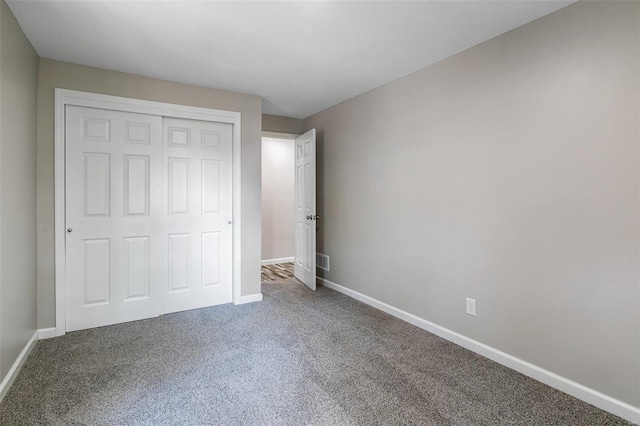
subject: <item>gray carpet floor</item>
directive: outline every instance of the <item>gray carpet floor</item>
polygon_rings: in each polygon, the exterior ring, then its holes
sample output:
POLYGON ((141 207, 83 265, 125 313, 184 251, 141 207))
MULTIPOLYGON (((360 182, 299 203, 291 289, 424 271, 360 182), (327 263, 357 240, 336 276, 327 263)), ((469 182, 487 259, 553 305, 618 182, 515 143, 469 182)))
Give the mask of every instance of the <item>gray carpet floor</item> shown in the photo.
POLYGON ((264 302, 238 306, 228 305, 173 314, 142 321, 71 333, 65 336, 38 342, 0 407, 0 425, 10 425, 622 425, 627 423, 598 409, 341 294, 321 286, 315 294, 294 279, 263 284, 264 302))

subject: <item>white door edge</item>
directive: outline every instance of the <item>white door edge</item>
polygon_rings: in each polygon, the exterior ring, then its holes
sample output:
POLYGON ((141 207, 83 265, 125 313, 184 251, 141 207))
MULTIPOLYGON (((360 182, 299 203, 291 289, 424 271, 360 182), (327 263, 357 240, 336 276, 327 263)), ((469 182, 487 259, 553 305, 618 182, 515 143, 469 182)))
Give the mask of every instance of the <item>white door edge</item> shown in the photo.
POLYGON ((65 193, 65 107, 69 105, 155 115, 196 120, 229 123, 233 125, 232 172, 232 217, 233 225, 232 248, 232 272, 233 304, 242 303, 241 290, 241 112, 235 112, 144 100, 56 88, 55 93, 54 126, 54 191, 55 289, 55 335, 60 336, 66 333, 66 285, 65 208, 66 204, 65 193))

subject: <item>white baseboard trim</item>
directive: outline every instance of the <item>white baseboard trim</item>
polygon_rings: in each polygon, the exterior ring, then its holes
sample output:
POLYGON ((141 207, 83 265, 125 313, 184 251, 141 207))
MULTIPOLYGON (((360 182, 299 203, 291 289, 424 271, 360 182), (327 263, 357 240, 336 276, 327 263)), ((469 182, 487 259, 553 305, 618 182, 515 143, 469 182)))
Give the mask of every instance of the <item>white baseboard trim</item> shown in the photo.
POLYGON ((385 303, 325 279, 318 277, 317 279, 320 284, 344 294, 396 317, 454 343, 510 368, 597 407, 620 417, 635 424, 640 424, 640 408, 629 404, 578 383, 552 372, 460 334, 385 303))
POLYGON ((56 329, 57 328, 54 327, 50 328, 38 329, 38 340, 48 339, 51 338, 56 337, 56 329))
POLYGON ((239 301, 238 301, 233 304, 238 305, 245 304, 249 303, 258 302, 263 300, 263 295, 260 293, 256 294, 243 296, 240 296, 239 301))
POLYGON ((33 335, 29 340, 8 372, 4 379, 0 384, 0 402, 1 402, 11 386, 13 382, 17 376, 22 366, 26 360, 34 345, 37 342, 39 334, 36 330, 33 335))
POLYGON ((262 260, 261 263, 263 265, 267 265, 283 263, 294 262, 295 258, 296 257, 285 257, 287 258, 282 258, 270 259, 262 260))

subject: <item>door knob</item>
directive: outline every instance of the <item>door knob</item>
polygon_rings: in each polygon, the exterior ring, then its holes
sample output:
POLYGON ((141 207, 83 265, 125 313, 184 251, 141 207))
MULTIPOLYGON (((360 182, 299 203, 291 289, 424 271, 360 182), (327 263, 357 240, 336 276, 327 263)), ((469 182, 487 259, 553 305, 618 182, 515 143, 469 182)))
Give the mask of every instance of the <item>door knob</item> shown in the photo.
POLYGON ((68 228, 67 231, 69 233, 73 232, 72 231, 72 228, 68 228))

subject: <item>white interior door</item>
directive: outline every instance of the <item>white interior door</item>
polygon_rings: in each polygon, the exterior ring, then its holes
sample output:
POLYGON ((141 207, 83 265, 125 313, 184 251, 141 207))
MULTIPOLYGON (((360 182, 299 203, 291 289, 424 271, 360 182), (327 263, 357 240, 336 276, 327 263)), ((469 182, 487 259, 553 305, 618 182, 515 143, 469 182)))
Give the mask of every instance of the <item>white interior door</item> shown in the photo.
POLYGON ((166 208, 163 234, 166 247, 166 279, 164 311, 168 313, 232 302, 232 170, 232 124, 169 118, 163 118, 164 147, 164 165, 167 177, 165 187, 166 208))
POLYGON ((314 291, 316 288, 316 222, 318 218, 316 214, 316 130, 313 129, 295 139, 295 185, 296 227, 295 232, 296 248, 294 268, 294 276, 314 291))
POLYGON ((162 221, 162 126, 160 117, 96 109, 66 106, 66 245, 67 272, 66 329, 70 331, 158 316, 162 312, 161 269, 155 267, 163 263, 161 239, 162 221))
POLYGON ((65 111, 66 251, 66 332, 147 318, 166 313, 232 302, 232 124, 177 119, 90 108, 67 106, 65 111))

